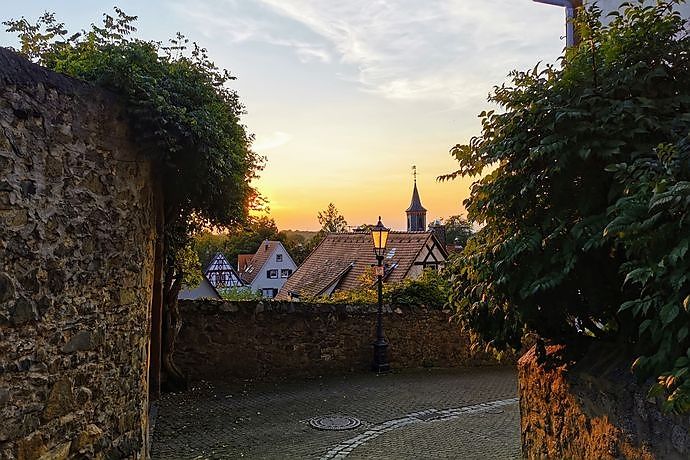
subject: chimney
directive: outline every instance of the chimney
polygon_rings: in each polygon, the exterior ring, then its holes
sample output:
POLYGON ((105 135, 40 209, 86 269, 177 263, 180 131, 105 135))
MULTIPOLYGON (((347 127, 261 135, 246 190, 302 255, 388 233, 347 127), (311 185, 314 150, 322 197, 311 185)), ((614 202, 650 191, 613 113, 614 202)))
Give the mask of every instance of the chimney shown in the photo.
POLYGON ((431 232, 435 235, 439 243, 445 247, 446 241, 446 226, 439 220, 441 219, 437 219, 430 223, 428 227, 431 232))

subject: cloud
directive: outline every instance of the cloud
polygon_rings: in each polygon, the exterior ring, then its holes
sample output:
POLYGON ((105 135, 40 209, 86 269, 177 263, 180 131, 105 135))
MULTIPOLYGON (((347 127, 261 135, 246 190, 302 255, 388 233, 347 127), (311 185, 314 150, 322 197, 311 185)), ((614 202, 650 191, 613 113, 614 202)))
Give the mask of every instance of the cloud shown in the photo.
POLYGON ((341 1, 305 0, 205 0, 191 6, 183 3, 175 4, 178 10, 189 17, 203 21, 207 33, 223 34, 225 38, 235 42, 255 41, 292 49, 301 62, 319 62, 339 66, 334 73, 354 82, 365 92, 397 100, 443 100, 454 107, 483 101, 490 90, 490 84, 503 82, 509 71, 525 62, 531 63, 540 58, 556 58, 539 54, 547 48, 552 55, 553 44, 560 46, 559 38, 563 24, 563 14, 558 8, 535 4, 529 0, 354 0, 341 1))
POLYGON ((256 151, 260 153, 269 150, 273 149, 286 144, 293 138, 291 134, 280 131, 276 131, 266 136, 258 136, 254 142, 252 148, 256 151))
POLYGON ((534 48, 545 41, 558 42, 551 27, 535 27, 546 18, 553 18, 558 9, 535 9, 533 2, 510 0, 428 0, 421 2, 417 0, 350 0, 343 2, 325 2, 317 0, 258 0, 278 14, 302 24, 329 42, 343 63, 350 64, 356 69, 352 78, 366 91, 389 98, 407 100, 443 99, 457 103, 485 97, 489 89, 487 82, 501 82, 513 67, 525 59, 529 62, 534 61, 534 48))
POLYGON ((273 14, 258 2, 246 1, 241 3, 231 0, 224 2, 206 2, 200 1, 192 5, 188 2, 176 2, 171 4, 172 8, 180 16, 198 25, 201 33, 210 39, 221 40, 230 43, 257 42, 292 49, 299 60, 304 63, 315 61, 327 63, 331 61, 331 55, 324 45, 311 37, 301 34, 282 18, 273 14))

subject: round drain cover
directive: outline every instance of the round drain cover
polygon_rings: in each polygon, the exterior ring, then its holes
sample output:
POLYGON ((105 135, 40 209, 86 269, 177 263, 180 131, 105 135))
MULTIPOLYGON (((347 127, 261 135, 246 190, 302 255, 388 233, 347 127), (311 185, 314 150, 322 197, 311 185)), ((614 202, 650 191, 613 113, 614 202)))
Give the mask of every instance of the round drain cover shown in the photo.
POLYGON ((316 417, 309 420, 309 425, 315 429, 324 430, 332 430, 337 431, 354 429, 360 426, 361 422, 359 419, 350 416, 338 415, 329 415, 316 417))

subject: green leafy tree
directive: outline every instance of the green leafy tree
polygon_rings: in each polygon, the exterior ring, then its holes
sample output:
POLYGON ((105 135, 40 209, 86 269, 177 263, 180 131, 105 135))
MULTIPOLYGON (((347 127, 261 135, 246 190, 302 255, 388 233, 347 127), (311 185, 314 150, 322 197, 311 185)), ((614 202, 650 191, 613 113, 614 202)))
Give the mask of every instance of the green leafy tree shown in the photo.
POLYGON ((43 66, 104 87, 119 96, 131 122, 138 142, 150 152, 155 163, 155 174, 162 190, 162 213, 164 220, 164 323, 163 366, 168 388, 185 387, 185 379, 172 360, 175 339, 181 325, 177 308, 177 296, 184 278, 185 265, 177 256, 189 243, 192 235, 206 227, 221 227, 243 224, 257 193, 250 184, 264 161, 250 149, 252 139, 239 119, 245 111, 236 92, 227 86, 233 78, 227 70, 220 69, 208 58, 206 50, 179 34, 167 44, 134 38, 136 16, 127 15, 117 7, 113 16, 105 14, 102 25, 92 25, 89 30, 71 34, 57 21, 52 13, 46 13, 33 24, 23 18, 5 22, 8 31, 17 33, 21 43, 20 53, 43 66))
POLYGON ((473 232, 472 224, 466 219, 459 215, 454 215, 445 220, 444 222, 446 230, 446 244, 453 244, 465 247, 468 239, 472 236, 473 232))
POLYGON ((224 230, 223 232, 215 232, 208 230, 202 231, 193 237, 193 247, 204 266, 208 264, 216 253, 222 253, 232 265, 237 265, 237 254, 252 254, 256 252, 264 240, 280 240, 280 234, 274 220, 266 215, 258 217, 249 217, 245 225, 224 230))
POLYGON ((229 232, 229 237, 226 248, 225 254, 231 262, 236 264, 238 254, 254 254, 265 240, 277 240, 279 232, 276 224, 274 220, 267 216, 251 218, 249 224, 234 231, 229 232))
POLYGON ((629 300, 621 304, 620 311, 633 313, 642 353, 633 366, 644 375, 656 375, 658 382, 652 389, 652 395, 665 395, 665 409, 679 413, 690 411, 690 342, 689 338, 690 318, 690 255, 688 251, 690 247, 690 137, 686 137, 675 144, 662 144, 653 152, 628 162, 615 164, 609 167, 619 181, 628 185, 623 195, 610 209, 610 221, 604 231, 606 237, 621 244, 625 248, 627 260, 621 267, 629 300))
POLYGON ((348 225, 346 220, 340 213, 333 203, 330 203, 325 210, 318 212, 317 216, 322 232, 332 232, 330 233, 345 232, 348 230, 348 225))
POLYGON ((314 240, 318 232, 301 232, 281 231, 278 236, 278 239, 285 245, 286 249, 291 256, 294 262, 299 266, 313 250, 316 242, 321 240, 314 240))
POLYGON ((625 4, 606 27, 601 24, 599 8, 580 11, 576 26, 581 42, 565 54, 563 67, 512 73, 512 83, 495 88, 490 100, 503 110, 482 112, 482 134, 451 150, 460 168, 442 179, 490 173, 474 184, 466 204, 469 219, 483 225, 451 267, 453 288, 451 303, 457 307, 459 320, 496 348, 519 348, 522 335, 530 330, 547 339, 569 344, 569 349, 585 350, 587 342, 609 340, 640 354, 635 367, 641 376, 659 376, 655 392, 667 392, 667 407, 678 411, 687 409, 689 359, 687 254, 688 235, 687 138, 690 128, 690 46, 686 21, 672 11, 673 2, 661 1, 650 6, 642 2, 625 4))
POLYGON ((183 287, 193 289, 199 286, 203 278, 201 269, 201 265, 197 254, 190 244, 177 251, 175 258, 183 274, 181 283, 183 287))
POLYGON ((194 235, 191 245, 197 255, 198 258, 202 267, 206 267, 210 262, 216 253, 228 254, 230 250, 228 244, 230 238, 227 232, 214 232, 209 230, 205 230, 194 235))
POLYGON ((326 209, 318 212, 317 219, 322 227, 317 233, 307 232, 307 236, 292 239, 292 236, 287 233, 281 233, 281 239, 295 262, 298 266, 308 257, 329 232, 344 232, 348 231, 348 223, 338 210, 333 203, 329 203, 326 209))

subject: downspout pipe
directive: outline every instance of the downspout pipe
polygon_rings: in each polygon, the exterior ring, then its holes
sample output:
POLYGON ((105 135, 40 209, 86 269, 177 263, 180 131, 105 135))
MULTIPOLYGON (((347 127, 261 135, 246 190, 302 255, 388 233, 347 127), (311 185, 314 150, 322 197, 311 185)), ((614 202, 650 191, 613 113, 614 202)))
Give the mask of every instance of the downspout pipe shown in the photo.
POLYGON ((571 0, 532 0, 536 2, 547 4, 564 7, 566 12, 566 47, 570 48, 575 45, 575 34, 573 20, 574 19, 576 4, 571 0))

